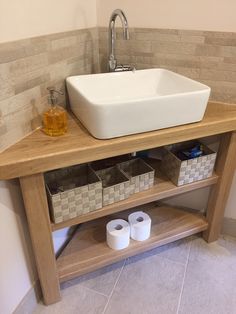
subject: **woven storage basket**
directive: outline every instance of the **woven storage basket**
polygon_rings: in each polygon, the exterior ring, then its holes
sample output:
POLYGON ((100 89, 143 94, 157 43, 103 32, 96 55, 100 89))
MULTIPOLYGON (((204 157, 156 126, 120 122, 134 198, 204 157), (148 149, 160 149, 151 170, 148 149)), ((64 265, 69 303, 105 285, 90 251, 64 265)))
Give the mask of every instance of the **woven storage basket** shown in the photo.
POLYGON ((125 162, 120 163, 118 166, 127 176, 130 180, 130 194, 132 194, 146 190, 152 187, 154 183, 154 169, 149 165, 139 158, 135 158, 125 162))
POLYGON ((102 207, 102 182, 89 165, 85 164, 66 168, 49 172, 45 174, 46 187, 51 215, 53 222, 58 223, 84 214, 98 209, 102 207))
POLYGON ((208 178, 211 176, 214 168, 216 157, 216 153, 214 152, 206 146, 202 144, 200 145, 203 147, 204 155, 202 156, 183 161, 178 158, 175 154, 176 150, 185 149, 194 145, 195 144, 201 144, 198 142, 191 143, 185 144, 186 143, 176 145, 174 149, 172 150, 164 148, 164 154, 161 165, 162 170, 171 180, 174 183, 178 186, 184 185, 190 183, 208 178))
POLYGON ((130 185, 129 178, 116 166, 96 171, 96 173, 100 178, 102 180, 103 192, 103 206, 105 206, 125 199, 129 197, 130 195, 130 185))

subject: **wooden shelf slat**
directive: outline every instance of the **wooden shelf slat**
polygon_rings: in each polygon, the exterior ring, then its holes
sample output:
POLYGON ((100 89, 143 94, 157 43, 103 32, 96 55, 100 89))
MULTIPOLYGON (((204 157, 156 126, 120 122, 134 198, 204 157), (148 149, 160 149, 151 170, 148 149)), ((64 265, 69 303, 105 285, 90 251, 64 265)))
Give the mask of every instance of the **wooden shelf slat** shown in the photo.
POLYGON ((156 176, 154 186, 150 189, 146 191, 140 192, 133 195, 127 199, 104 207, 98 210, 77 217, 60 223, 52 223, 51 227, 53 231, 85 222, 102 217, 131 208, 151 202, 163 199, 195 190, 216 184, 218 180, 218 176, 215 174, 211 177, 207 179, 195 182, 185 185, 181 186, 177 186, 174 184, 165 176, 159 171, 157 169, 156 176))
MULTIPOLYGON (((148 240, 141 242, 131 240, 129 247, 120 251, 116 251, 109 248, 106 243, 106 231, 105 227, 107 222, 114 218, 114 215, 99 219, 82 225, 71 240, 57 260, 58 273, 60 282, 62 282, 75 277, 126 258, 137 254, 191 235, 206 230, 208 225, 204 217, 198 214, 169 207, 152 207, 144 211, 151 215, 152 223, 151 237, 148 240)), ((129 212, 118 213, 115 217, 127 219, 129 212)))

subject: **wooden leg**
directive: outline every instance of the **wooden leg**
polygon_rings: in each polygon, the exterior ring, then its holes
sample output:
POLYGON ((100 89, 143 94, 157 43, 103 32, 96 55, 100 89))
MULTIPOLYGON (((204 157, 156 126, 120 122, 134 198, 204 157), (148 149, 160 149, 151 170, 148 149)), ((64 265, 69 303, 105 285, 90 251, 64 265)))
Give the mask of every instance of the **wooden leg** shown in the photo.
POLYGON ((51 304, 60 300, 60 291, 56 265, 56 261, 53 246, 51 228, 46 194, 43 174, 36 174, 29 176, 20 178, 20 182, 30 231, 37 267, 45 304, 51 304))
POLYGON ((235 169, 236 157, 236 132, 229 133, 223 134, 221 140, 216 163, 216 172, 219 176, 218 183, 212 187, 209 198, 208 202, 207 215, 207 219, 209 224, 209 228, 203 234, 203 238, 208 242, 212 242, 217 240, 220 234, 224 212, 229 193, 233 178, 235 169))

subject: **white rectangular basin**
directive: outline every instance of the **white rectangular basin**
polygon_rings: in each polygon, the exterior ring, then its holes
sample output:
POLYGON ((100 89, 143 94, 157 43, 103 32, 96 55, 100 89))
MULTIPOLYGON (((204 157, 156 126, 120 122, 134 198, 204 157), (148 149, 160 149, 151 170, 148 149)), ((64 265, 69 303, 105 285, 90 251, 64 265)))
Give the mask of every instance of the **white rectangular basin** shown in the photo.
POLYGON ((203 118, 209 97, 210 93, 210 87, 170 71, 163 69, 148 69, 146 70, 137 70, 133 72, 110 73, 83 75, 68 77, 66 81, 68 90, 71 109, 76 116, 83 124, 93 136, 99 139, 107 139, 132 134, 150 131, 199 121, 203 118))

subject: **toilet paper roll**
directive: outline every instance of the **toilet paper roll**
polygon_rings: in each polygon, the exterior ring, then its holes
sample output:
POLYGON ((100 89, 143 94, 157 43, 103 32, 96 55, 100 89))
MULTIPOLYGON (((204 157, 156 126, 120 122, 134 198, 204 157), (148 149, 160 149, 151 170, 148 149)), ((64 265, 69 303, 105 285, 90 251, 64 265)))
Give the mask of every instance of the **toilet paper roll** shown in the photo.
POLYGON ((128 247, 130 240, 130 226, 128 222, 122 219, 117 219, 110 221, 106 226, 106 231, 107 243, 109 247, 115 250, 120 250, 125 248, 128 247))
POLYGON ((141 211, 137 211, 139 212, 135 212, 129 215, 128 220, 130 224, 130 226, 131 238, 138 241, 143 241, 149 238, 150 237, 151 225, 151 219, 149 215, 141 211))

